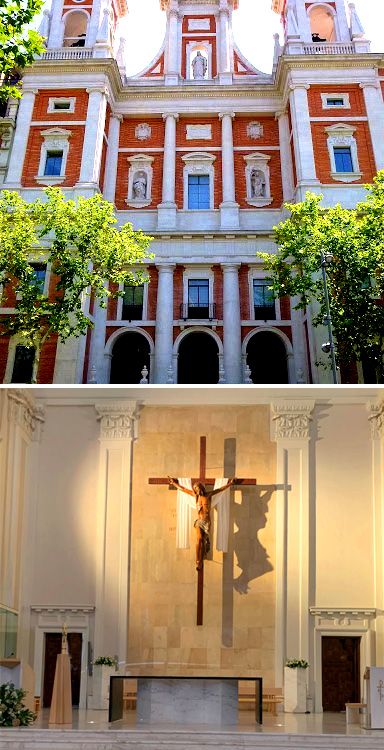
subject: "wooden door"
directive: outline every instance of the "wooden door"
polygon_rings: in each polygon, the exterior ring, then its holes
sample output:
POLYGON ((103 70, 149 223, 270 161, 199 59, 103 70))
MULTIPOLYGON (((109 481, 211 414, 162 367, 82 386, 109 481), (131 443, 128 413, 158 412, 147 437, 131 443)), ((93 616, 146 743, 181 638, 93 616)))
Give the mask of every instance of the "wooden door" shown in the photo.
POLYGON ((344 711, 346 702, 360 702, 360 637, 323 636, 322 641, 322 694, 323 710, 337 712, 344 711))
MULTIPOLYGON (((43 707, 50 707, 51 705, 57 655, 61 653, 62 641, 62 633, 46 633, 45 638, 44 680, 43 685, 43 707)), ((82 633, 68 633, 68 650, 71 660, 72 706, 78 706, 80 698, 81 664, 82 648, 82 633)))

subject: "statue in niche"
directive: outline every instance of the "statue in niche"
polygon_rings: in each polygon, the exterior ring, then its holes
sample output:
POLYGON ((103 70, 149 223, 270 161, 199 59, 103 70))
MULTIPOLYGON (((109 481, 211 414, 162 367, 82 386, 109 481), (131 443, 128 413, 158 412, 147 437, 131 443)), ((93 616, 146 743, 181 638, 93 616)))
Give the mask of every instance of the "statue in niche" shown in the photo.
POLYGON ((147 196, 147 177, 145 171, 141 171, 134 174, 133 184, 132 188, 133 198, 137 200, 145 200, 147 196))
POLYGON ((265 189, 266 185, 265 176, 261 170, 257 169, 253 169, 251 173, 250 181, 251 189, 251 198, 256 198, 265 197, 265 189))
POLYGON ((196 482, 191 490, 180 485, 177 479, 168 477, 170 484, 190 495, 195 497, 196 504, 196 508, 198 516, 194 523, 196 531, 196 570, 201 570, 203 567, 203 562, 209 553, 211 547, 210 538, 211 516, 211 500, 214 495, 224 491, 230 487, 237 481, 234 477, 225 485, 219 489, 207 491, 204 484, 200 482, 196 482))
POLYGON ((205 78, 207 73, 208 65, 207 61, 200 51, 197 51, 197 54, 192 63, 193 76, 195 80, 201 80, 205 78))

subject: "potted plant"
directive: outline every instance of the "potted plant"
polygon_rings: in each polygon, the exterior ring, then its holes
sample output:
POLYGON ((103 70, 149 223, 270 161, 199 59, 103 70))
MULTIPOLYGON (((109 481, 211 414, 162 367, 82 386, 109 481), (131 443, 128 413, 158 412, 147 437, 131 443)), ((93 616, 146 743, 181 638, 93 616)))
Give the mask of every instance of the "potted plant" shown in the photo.
POLYGON ((117 671, 117 662, 114 657, 106 656, 100 656, 93 662, 93 693, 88 706, 93 709, 108 709, 109 703, 109 694, 110 678, 113 673, 117 671))
POLYGON ((11 682, 0 685, 0 727, 18 727, 27 726, 36 720, 36 714, 29 710, 23 703, 23 699, 26 695, 26 691, 18 688, 11 682))
POLYGON ((284 711, 292 713, 306 713, 307 691, 307 670, 309 665, 307 661, 303 659, 287 659, 284 671, 284 711))

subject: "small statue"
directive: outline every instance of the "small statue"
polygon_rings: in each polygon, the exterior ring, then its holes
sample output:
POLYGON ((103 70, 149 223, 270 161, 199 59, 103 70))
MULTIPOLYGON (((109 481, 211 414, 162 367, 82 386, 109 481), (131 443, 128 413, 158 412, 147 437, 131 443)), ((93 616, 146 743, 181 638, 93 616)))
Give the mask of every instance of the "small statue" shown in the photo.
POLYGON ((133 189, 133 198, 139 200, 145 200, 147 196, 147 178, 145 172, 138 172, 134 177, 132 191, 133 189))
POLYGON ((265 196, 265 177, 262 171, 257 169, 252 170, 250 182, 251 184, 251 198, 257 198, 265 196))
POLYGON ((322 38, 318 35, 320 34, 316 32, 312 34, 312 41, 315 42, 324 42, 328 41, 324 38, 322 38))
POLYGON ((200 51, 197 51, 197 54, 192 63, 193 74, 194 80, 201 80, 205 78, 207 73, 208 65, 207 61, 200 51))

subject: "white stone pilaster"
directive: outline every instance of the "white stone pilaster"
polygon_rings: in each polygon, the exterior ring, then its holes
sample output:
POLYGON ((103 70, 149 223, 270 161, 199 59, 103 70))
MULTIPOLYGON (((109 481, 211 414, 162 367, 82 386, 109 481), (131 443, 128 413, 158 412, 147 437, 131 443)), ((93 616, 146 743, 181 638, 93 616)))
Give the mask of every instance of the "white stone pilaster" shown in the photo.
POLYGON ((107 400, 95 404, 100 426, 100 436, 97 547, 100 552, 97 563, 96 582, 95 636, 94 649, 97 655, 118 655, 120 669, 124 670, 126 664, 128 641, 130 563, 131 533, 131 518, 133 455, 133 445, 138 433, 139 408, 137 402, 125 400, 116 404, 107 400))
POLYGON ((229 29, 229 9, 227 0, 222 0, 219 11, 220 23, 220 53, 219 57, 220 65, 219 74, 227 74, 231 72, 230 46, 229 29))
POLYGON ((384 101, 379 82, 373 81, 371 82, 364 82, 359 85, 363 90, 370 132, 375 159, 377 172, 384 169, 384 140, 383 135, 384 109, 384 101))
MULTIPOLYGON (((371 424, 372 446, 372 468, 373 510, 374 526, 373 533, 374 555, 375 607, 377 611, 383 613, 384 609, 384 401, 377 403, 368 404, 369 419, 371 424)), ((376 619, 376 664, 384 664, 384 616, 382 615, 376 619)))
POLYGON ((14 136, 4 188, 9 190, 16 189, 21 187, 21 181, 31 124, 33 109, 37 90, 24 88, 18 109, 16 125, 14 136))
POLYGON ((295 309, 300 300, 297 296, 290 299, 292 328, 292 340, 294 364, 294 382, 299 384, 308 383, 309 379, 307 353, 304 322, 302 309, 295 309))
POLYGON ((235 189, 234 152, 233 143, 233 132, 232 121, 235 116, 234 112, 226 112, 218 114, 222 124, 222 179, 223 201, 220 207, 221 215, 221 228, 232 229, 239 227, 239 207, 236 202, 235 189))
POLYGON ((165 60, 165 64, 166 68, 165 73, 165 85, 177 85, 179 81, 179 62, 178 49, 179 23, 178 4, 177 0, 173 0, 168 11, 168 29, 167 46, 165 60))
POLYGON ((155 370, 154 381, 156 384, 167 383, 168 369, 172 364, 173 334, 173 278, 174 264, 162 264, 158 266, 158 281, 156 323, 155 356, 155 370))
POLYGON ((108 382, 106 368, 107 370, 107 361, 104 355, 106 336, 107 307, 101 307, 100 302, 97 298, 94 304, 94 326, 91 332, 91 338, 89 354, 88 373, 88 383, 94 374, 97 384, 105 384, 108 382), (95 371, 91 370, 95 367, 95 371))
POLYGON ((158 207, 158 224, 159 228, 174 228, 176 224, 175 182, 176 164, 176 125, 178 118, 178 114, 172 113, 164 113, 163 117, 165 124, 164 154, 163 165, 162 198, 162 202, 158 207))
POLYGON ((63 0, 53 0, 51 7, 51 13, 50 34, 49 34, 47 47, 48 49, 59 48, 62 46, 62 39, 63 35, 62 24, 63 4, 63 0))
POLYGON ((105 200, 112 202, 115 200, 116 183, 118 160, 119 139, 120 133, 120 124, 123 118, 121 114, 112 113, 110 119, 108 135, 108 144, 106 156, 105 173, 103 192, 105 200))
POLYGON ((236 264, 227 264, 222 265, 223 275, 223 331, 224 365, 226 383, 233 384, 239 384, 243 382, 242 365, 241 336, 241 320, 238 269, 240 267, 236 264))
POLYGON ((99 191, 99 182, 105 121, 107 100, 107 92, 105 88, 100 87, 86 89, 89 96, 87 115, 84 137, 79 181, 75 187, 84 195, 91 195, 99 191))
POLYGON ((276 113, 276 118, 278 121, 279 132, 280 154, 283 195, 284 202, 289 202, 293 200, 295 186, 294 185, 294 177, 292 155, 290 141, 290 132, 288 112, 285 110, 276 113))
MULTIPOLYGON (((314 401, 306 400, 295 401, 277 400, 271 404, 272 438, 277 444, 277 479, 276 534, 276 620, 275 663, 276 686, 283 686, 283 670, 286 658, 302 658, 308 660, 311 664, 314 646, 309 609, 314 602, 315 550, 313 544, 315 513, 315 497, 310 462, 310 445, 312 416, 314 408, 314 401)), ((313 682, 313 670, 309 677, 313 682)))
POLYGON ((304 199, 306 190, 320 185, 316 175, 316 170, 311 127, 307 91, 310 85, 302 83, 292 83, 290 86, 290 105, 292 124, 297 177, 300 194, 300 199, 304 199))

